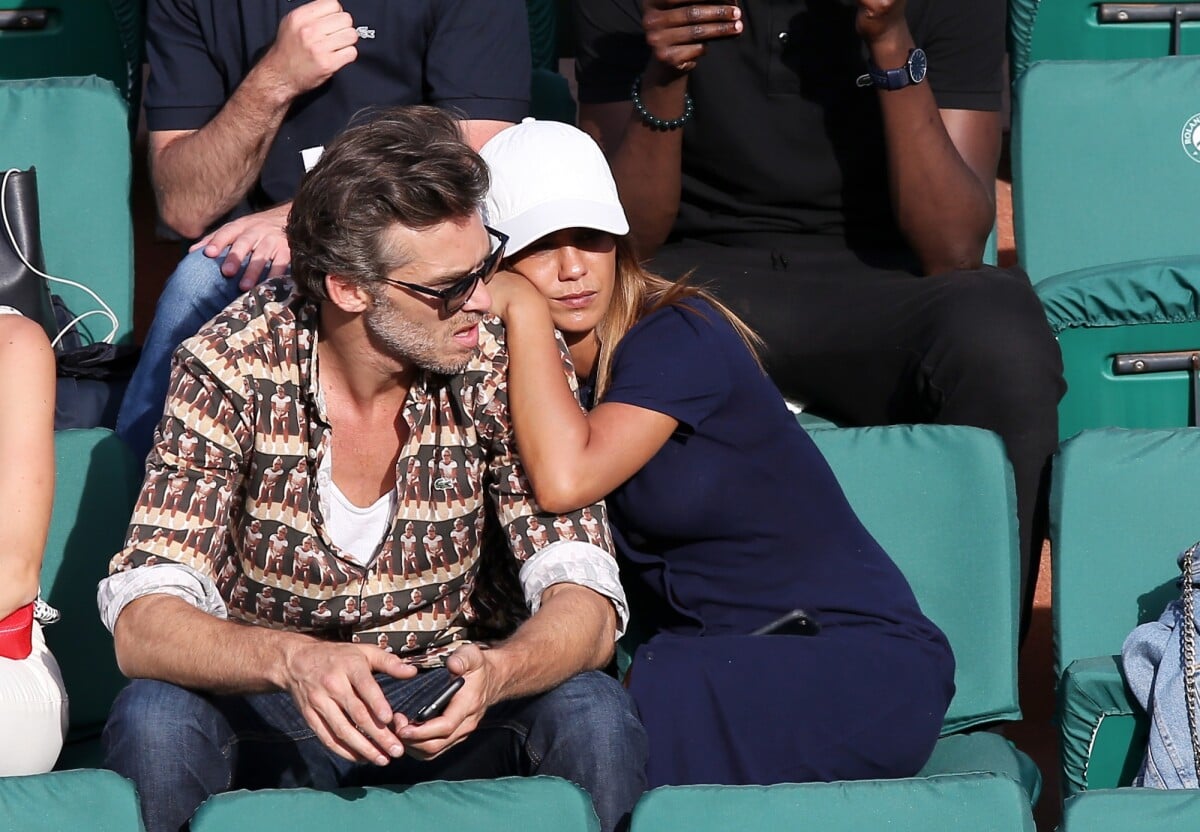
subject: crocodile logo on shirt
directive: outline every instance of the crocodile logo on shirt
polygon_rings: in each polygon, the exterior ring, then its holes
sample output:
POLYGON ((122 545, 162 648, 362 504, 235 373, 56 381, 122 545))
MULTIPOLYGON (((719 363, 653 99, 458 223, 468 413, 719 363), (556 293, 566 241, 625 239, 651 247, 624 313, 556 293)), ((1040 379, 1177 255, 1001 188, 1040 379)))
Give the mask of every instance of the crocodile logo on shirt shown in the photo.
POLYGON ((376 34, 375 30, 365 26, 358 26, 356 29, 357 34, 360 39, 375 39, 376 34))

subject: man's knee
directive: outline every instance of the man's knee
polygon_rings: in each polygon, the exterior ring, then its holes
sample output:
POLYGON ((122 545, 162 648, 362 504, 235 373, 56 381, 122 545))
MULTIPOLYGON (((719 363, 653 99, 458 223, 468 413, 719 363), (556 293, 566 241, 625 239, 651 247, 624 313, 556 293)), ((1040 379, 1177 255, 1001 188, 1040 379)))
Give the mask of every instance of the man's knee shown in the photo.
POLYGON ((1018 396, 1029 404, 1054 406, 1064 391, 1061 356, 1038 299, 1022 272, 987 269, 944 275, 945 285, 931 311, 931 341, 937 345, 934 349, 955 373, 984 381, 1001 396, 1010 395, 1018 396))
POLYGON ((543 696, 539 719, 553 722, 556 741, 573 745, 576 753, 595 755, 596 759, 608 761, 619 760, 624 764, 644 763, 647 748, 644 730, 636 715, 629 695, 614 678, 598 671, 590 671, 573 677, 543 696))
POLYGON ((151 680, 134 680, 121 691, 114 703, 103 733, 106 764, 123 774, 134 776, 138 770, 164 772, 174 760, 185 763, 206 752, 221 754, 223 718, 208 700, 196 693, 168 683, 151 680))
POLYGON ((206 257, 201 249, 185 255, 167 281, 158 302, 156 317, 165 313, 174 317, 184 310, 202 311, 208 313, 206 320, 233 300, 239 294, 237 278, 226 278, 220 271, 222 259, 206 257))

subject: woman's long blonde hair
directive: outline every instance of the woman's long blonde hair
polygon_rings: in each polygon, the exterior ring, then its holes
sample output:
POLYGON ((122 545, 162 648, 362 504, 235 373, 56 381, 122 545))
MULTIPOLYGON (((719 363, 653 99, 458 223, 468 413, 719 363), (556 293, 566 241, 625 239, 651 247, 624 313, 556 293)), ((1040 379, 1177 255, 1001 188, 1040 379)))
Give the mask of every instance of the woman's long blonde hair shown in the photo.
MULTIPOLYGON (((761 369, 760 351, 764 345, 761 337, 724 304, 708 291, 689 282, 690 273, 673 282, 646 270, 638 259, 629 236, 615 236, 616 258, 614 287, 609 309, 595 330, 599 344, 594 393, 595 402, 601 402, 609 386, 613 356, 620 341, 637 322, 646 316, 669 305, 681 305, 684 301, 694 298, 705 301, 721 314, 736 330, 761 369)), ((683 307, 693 314, 701 314, 692 309, 683 307)))

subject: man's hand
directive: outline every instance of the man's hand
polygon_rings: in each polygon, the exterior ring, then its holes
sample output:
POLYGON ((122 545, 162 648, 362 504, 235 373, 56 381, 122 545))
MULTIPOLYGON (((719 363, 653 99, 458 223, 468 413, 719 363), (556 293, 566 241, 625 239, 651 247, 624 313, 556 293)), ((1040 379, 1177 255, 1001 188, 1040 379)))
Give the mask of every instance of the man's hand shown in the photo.
POLYGON ((356 44, 358 37, 351 15, 342 10, 339 0, 314 0, 293 10, 280 21, 275 40, 262 61, 274 70, 292 97, 298 96, 321 85, 340 69, 357 58, 356 44))
POLYGON ((910 39, 905 13, 905 0, 858 0, 858 7, 856 19, 856 29, 861 38, 869 45, 880 43, 889 39, 910 39))
POLYGON ((646 0, 643 12, 643 27, 654 58, 664 67, 684 74, 695 68, 697 60, 706 52, 706 41, 740 34, 743 29, 741 10, 737 5, 729 4, 697 3, 693 0, 646 0))
POLYGON ((335 753, 351 762, 367 762, 382 766, 405 752, 393 729, 395 716, 373 673, 384 673, 403 679, 415 676, 417 669, 396 656, 371 645, 336 643, 305 640, 288 650, 285 664, 286 688, 292 695, 300 712, 322 743, 335 753))
POLYGON ((245 262, 249 259, 239 284, 241 291, 249 291, 261 278, 278 277, 285 272, 290 263, 290 248, 286 239, 285 228, 291 202, 228 222, 189 247, 191 252, 203 247, 205 256, 215 259, 228 249, 221 266, 221 273, 228 278, 237 275, 245 262))
POLYGON ((457 650, 447 661, 447 668, 452 675, 464 677, 465 683, 454 695, 445 711, 441 716, 419 725, 409 725, 405 717, 397 716, 396 723, 400 738, 405 744, 409 754, 418 759, 431 759, 467 738, 477 727, 488 708, 500 700, 502 684, 496 667, 488 653, 475 645, 467 645, 457 650))

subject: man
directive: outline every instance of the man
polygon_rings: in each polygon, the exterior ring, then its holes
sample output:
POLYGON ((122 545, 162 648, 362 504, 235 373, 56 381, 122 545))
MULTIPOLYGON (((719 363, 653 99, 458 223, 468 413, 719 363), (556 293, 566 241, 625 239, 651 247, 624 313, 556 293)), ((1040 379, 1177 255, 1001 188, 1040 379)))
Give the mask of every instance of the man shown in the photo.
MULTIPOLYGON (((548 540, 539 554, 517 561, 511 552, 474 547, 455 578, 439 581, 433 572, 389 582, 372 560, 357 560, 348 541, 400 536, 414 517, 433 517, 440 537, 460 518, 506 527, 543 514, 526 492, 498 501, 509 471, 520 467, 504 401, 496 417, 455 406, 456 422, 446 424, 437 402, 469 382, 477 388, 500 389, 507 363, 484 283, 498 266, 504 245, 491 242, 477 211, 488 181, 485 164, 462 140, 451 117, 429 106, 388 112, 339 136, 301 186, 288 227, 295 284, 269 280, 230 306, 248 313, 228 339, 238 357, 231 372, 222 370, 211 326, 182 345, 173 370, 236 402, 235 415, 222 425, 200 419, 199 432, 225 450, 228 464, 216 477, 239 483, 237 495, 219 507, 209 550, 181 550, 169 559, 145 546, 130 553, 134 569, 109 575, 99 592, 102 617, 113 632, 120 666, 134 680, 119 697, 105 730, 106 764, 137 783, 148 832, 178 829, 209 794, 229 788, 348 785, 529 774, 561 775, 589 789, 605 830, 619 826, 644 786, 645 739, 619 684, 598 670, 609 661, 627 609, 611 552, 581 542, 548 540), (305 458, 315 496, 313 513, 285 519, 285 534, 294 544, 311 535, 315 551, 338 566, 330 585, 306 590, 255 569, 263 554, 237 547, 263 507, 249 500, 277 455, 289 471, 305 458), (466 446, 486 462, 484 484, 461 505, 437 490, 410 508, 397 499, 408 457, 435 459, 446 446, 460 459, 466 446), (277 607, 261 621, 216 592, 213 565, 227 557, 239 561, 241 594, 261 585, 289 590, 309 612, 307 632, 288 630, 277 607), (418 669, 443 665, 466 680, 442 716, 416 727, 393 708, 413 690, 418 669), (411 592, 417 608, 385 624, 382 614, 368 627, 340 615, 357 598, 387 609, 387 596, 411 592), (269 425, 258 419, 277 386, 286 385, 294 401, 289 434, 267 449, 269 425), (475 634, 509 619, 511 635, 483 650, 475 634), (405 646, 406 661, 377 647, 382 628, 405 646), (444 583, 451 602, 445 615, 429 616, 429 602, 444 583), (289 337, 292 361, 284 361, 280 337, 289 337), (161 557, 154 570, 141 565, 153 553, 161 557)), ((149 454, 148 469, 175 469, 190 482, 200 477, 197 463, 162 442, 149 454)), ((180 423, 193 416, 190 404, 170 397, 163 423, 180 423)), ((132 522, 151 526, 143 497, 132 522)))
POLYGON ((460 113, 464 134, 475 149, 497 132, 527 114, 530 86, 530 57, 525 4, 517 0, 316 0, 284 3, 273 0, 245 0, 234 7, 220 0, 150 0, 147 11, 147 57, 150 70, 146 99, 151 175, 162 221, 186 240, 197 240, 165 287, 138 367, 120 411, 117 430, 138 455, 146 453, 163 408, 171 356, 178 344, 264 275, 283 275, 291 259, 283 228, 299 179, 329 141, 361 112, 385 106, 428 102, 460 113))
POLYGON ((1022 273, 980 267, 984 246, 994 222, 994 183, 1000 150, 1005 12, 1003 0, 762 0, 694 4, 685 0, 576 0, 581 125, 599 140, 610 159, 639 252, 670 277, 693 269, 765 339, 767 367, 782 391, 836 420, 852 424, 927 422, 981 426, 1002 436, 1014 468, 1024 557, 1022 579, 1030 602, 1044 528, 1044 473, 1057 441, 1056 405, 1064 390, 1060 357, 1036 296, 1022 273))

